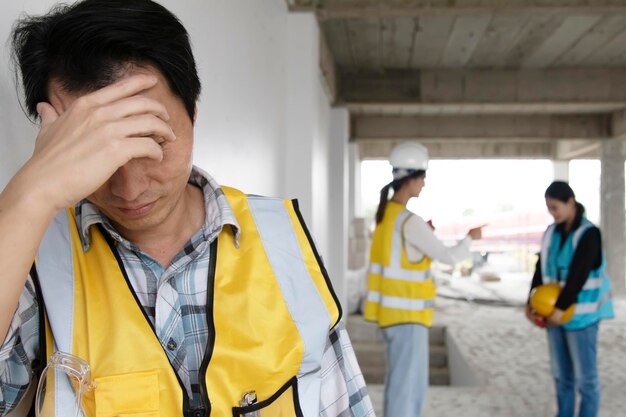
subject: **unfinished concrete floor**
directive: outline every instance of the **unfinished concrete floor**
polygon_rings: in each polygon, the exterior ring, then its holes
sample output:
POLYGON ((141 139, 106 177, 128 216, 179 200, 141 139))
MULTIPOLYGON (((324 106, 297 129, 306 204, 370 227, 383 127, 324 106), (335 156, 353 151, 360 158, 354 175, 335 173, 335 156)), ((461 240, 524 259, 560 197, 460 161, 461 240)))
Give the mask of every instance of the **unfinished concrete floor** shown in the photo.
MULTIPOLYGON (((550 375, 545 331, 537 328, 527 322, 520 307, 497 307, 439 298, 436 307, 435 324, 445 326, 478 380, 478 385, 472 386, 430 387, 425 417, 451 417, 455 416, 474 417, 496 416, 515 417, 549 417, 555 414, 554 389, 550 375)), ((600 417, 614 417, 626 415, 626 314, 626 299, 618 299, 616 303, 616 319, 602 322, 599 338, 599 363, 602 388, 602 403, 600 417)), ((378 417, 382 417, 383 384, 371 384, 369 388, 378 417)))

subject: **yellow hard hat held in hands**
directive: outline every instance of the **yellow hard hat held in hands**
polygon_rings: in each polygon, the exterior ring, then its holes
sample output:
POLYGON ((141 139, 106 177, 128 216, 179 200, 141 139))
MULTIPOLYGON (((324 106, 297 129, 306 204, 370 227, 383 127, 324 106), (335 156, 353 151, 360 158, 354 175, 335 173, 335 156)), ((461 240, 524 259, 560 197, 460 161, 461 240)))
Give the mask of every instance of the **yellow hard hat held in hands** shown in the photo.
MULTIPOLYGON (((536 314, 545 318, 549 317, 554 311, 556 302, 562 289, 558 283, 543 284, 533 289, 530 296, 530 305, 536 314)), ((564 311, 561 322, 563 324, 569 322, 572 318, 574 314, 575 304, 573 304, 564 311)))

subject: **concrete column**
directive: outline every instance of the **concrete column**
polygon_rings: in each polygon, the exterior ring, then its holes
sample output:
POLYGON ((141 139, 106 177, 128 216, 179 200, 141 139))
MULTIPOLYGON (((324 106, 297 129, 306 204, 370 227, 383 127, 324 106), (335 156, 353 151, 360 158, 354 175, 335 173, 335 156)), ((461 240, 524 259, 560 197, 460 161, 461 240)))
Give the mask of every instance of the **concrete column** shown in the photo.
POLYGON ((626 265, 625 259, 626 255, 625 202, 625 186, 623 141, 619 139, 608 139, 603 141, 602 146, 601 171, 601 200, 600 204, 601 218, 601 228, 603 236, 603 246, 607 256, 608 269, 612 282, 614 293, 622 295, 626 293, 625 277, 626 265))
POLYGON ((328 190, 329 194, 328 239, 329 258, 326 265, 336 293, 345 311, 347 307, 347 294, 346 275, 348 267, 348 227, 349 223, 348 208, 348 203, 350 191, 348 181, 348 144, 349 114, 347 109, 335 108, 330 111, 329 136, 329 159, 328 163, 329 169, 329 181, 328 190))
POLYGON ((349 219, 350 223, 355 217, 362 217, 361 196, 361 160, 359 146, 358 144, 353 142, 348 145, 349 151, 349 187, 348 191, 349 195, 349 219))
POLYGON ((554 180, 566 181, 567 183, 569 180, 569 161, 565 160, 553 160, 552 162, 553 164, 554 180))

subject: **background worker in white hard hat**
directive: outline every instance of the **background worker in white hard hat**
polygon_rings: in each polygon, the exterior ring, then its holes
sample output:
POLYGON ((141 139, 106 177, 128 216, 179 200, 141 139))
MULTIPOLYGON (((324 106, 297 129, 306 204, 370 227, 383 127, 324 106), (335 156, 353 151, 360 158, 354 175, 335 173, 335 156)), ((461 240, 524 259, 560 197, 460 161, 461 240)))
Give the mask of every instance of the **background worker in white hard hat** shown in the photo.
POLYGON ((368 295, 365 307, 365 319, 378 323, 382 329, 386 346, 387 369, 384 405, 385 417, 421 417, 428 384, 429 352, 428 329, 432 324, 434 300, 436 291, 430 271, 431 259, 451 265, 470 257, 470 240, 481 238, 482 232, 480 227, 471 229, 466 237, 452 247, 447 247, 435 236, 432 228, 420 217, 405 208, 407 203, 412 197, 418 197, 425 184, 425 177, 428 164, 428 151, 421 143, 405 142, 396 146, 389 157, 393 170, 393 181, 381 189, 381 198, 376 217, 377 225, 373 235, 368 280, 368 295), (391 200, 388 195, 390 188, 394 191, 391 200))

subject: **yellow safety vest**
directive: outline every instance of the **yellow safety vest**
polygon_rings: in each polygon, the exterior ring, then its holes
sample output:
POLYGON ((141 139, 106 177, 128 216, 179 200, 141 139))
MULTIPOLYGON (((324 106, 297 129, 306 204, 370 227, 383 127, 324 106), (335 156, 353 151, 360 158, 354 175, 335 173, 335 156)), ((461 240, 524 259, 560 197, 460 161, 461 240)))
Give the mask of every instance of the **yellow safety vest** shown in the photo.
POLYGON ((330 329, 340 320, 340 306, 299 212, 297 202, 246 195, 224 186, 224 191, 241 228, 241 235, 237 249, 232 229, 226 226, 211 247, 207 304, 209 339, 206 356, 201 368, 203 396, 206 402, 206 410, 190 410, 186 391, 182 386, 131 287, 120 259, 97 227, 91 227, 91 244, 89 250, 83 252, 73 210, 60 213, 47 232, 37 257, 37 269, 46 307, 48 357, 54 349, 70 351, 90 363, 97 388, 85 396, 84 406, 88 417, 140 416, 145 417, 200 416, 233 417, 260 410, 260 416, 319 417, 321 360, 330 329), (240 409, 240 400, 249 391, 255 391, 258 403, 240 409))
POLYGON ((368 276, 368 294, 366 302, 364 315, 366 320, 377 322, 382 328, 399 324, 414 323, 430 327, 433 320, 433 309, 436 290, 430 271, 431 262, 429 258, 425 257, 418 263, 409 262, 404 246, 403 229, 405 223, 413 214, 402 205, 390 200, 387 205, 382 222, 378 224, 374 232, 371 246, 370 265, 368 276))

